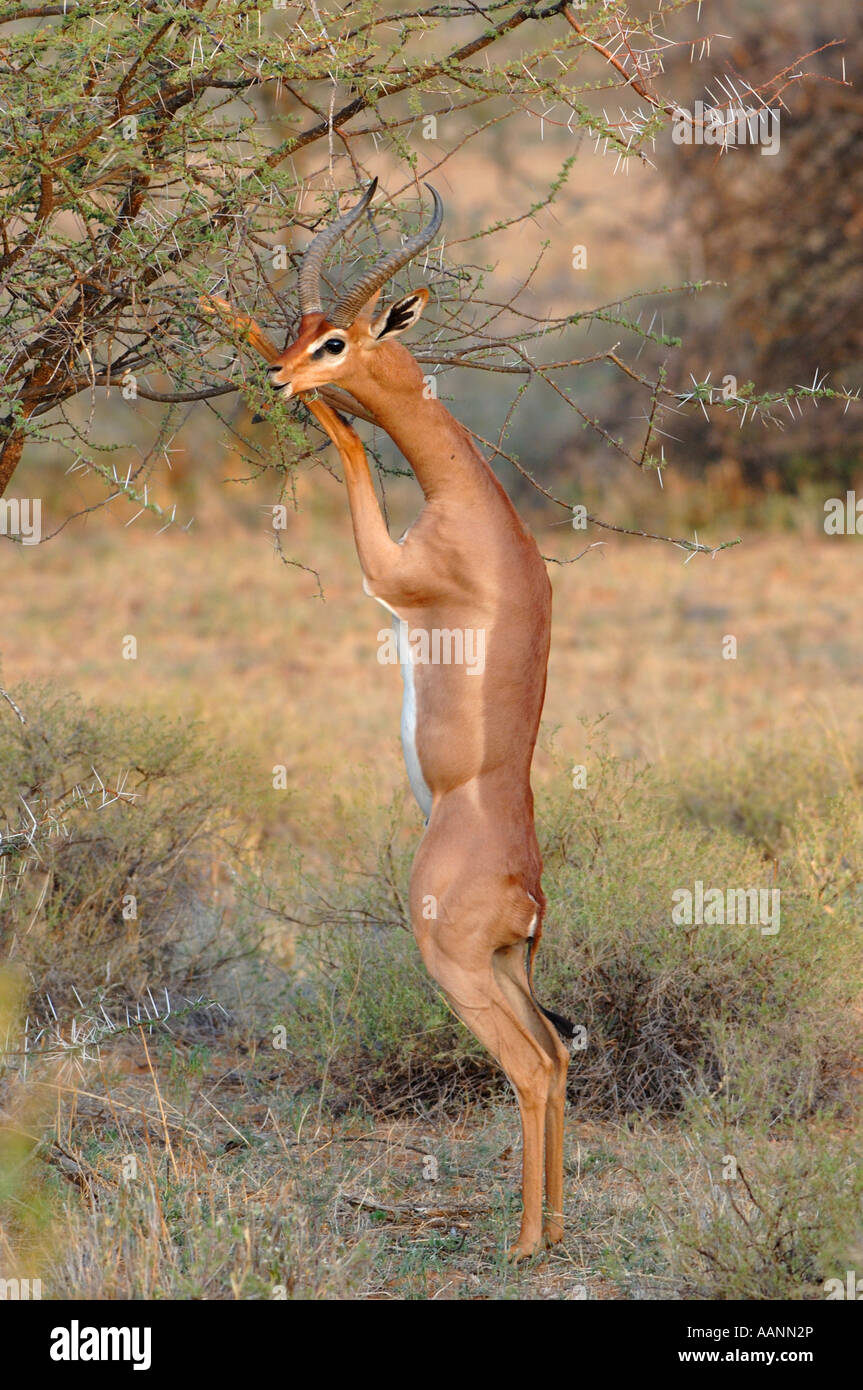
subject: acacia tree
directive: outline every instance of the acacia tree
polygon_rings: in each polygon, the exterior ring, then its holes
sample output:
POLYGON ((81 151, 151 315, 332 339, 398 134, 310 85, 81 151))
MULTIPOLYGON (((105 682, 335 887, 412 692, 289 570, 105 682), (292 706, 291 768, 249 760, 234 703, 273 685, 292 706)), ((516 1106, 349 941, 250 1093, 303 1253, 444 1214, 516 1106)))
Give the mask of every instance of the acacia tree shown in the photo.
MULTIPOLYGON (((200 400, 218 412, 219 398, 241 390, 256 409, 267 400, 263 365, 244 339, 242 322, 208 312, 214 294, 261 322, 275 338, 291 333, 296 319, 293 272, 307 237, 387 161, 389 192, 364 230, 338 250, 344 261, 328 273, 339 280, 416 217, 421 181, 499 123, 521 119, 562 127, 600 141, 618 162, 649 158, 651 143, 678 108, 664 84, 662 56, 673 43, 696 55, 710 49, 708 31, 671 39, 666 28, 697 0, 677 0, 632 15, 621 0, 423 4, 409 11, 379 0, 352 5, 289 0, 258 8, 244 0, 67 0, 36 5, 0 4, 0 50, 6 154, 0 179, 0 311, 4 327, 0 395, 0 495, 26 453, 47 441, 70 452, 71 465, 102 476, 109 492, 160 513, 147 488, 156 450, 170 438, 177 406, 200 400), (122 478, 106 459, 90 431, 108 395, 165 407, 153 430, 154 447, 122 478), (90 404, 87 413, 67 409, 82 392, 90 404), (606 113, 614 96, 621 115, 606 113)), ((660 421, 682 398, 668 387, 661 360, 676 342, 635 318, 626 303, 538 319, 514 297, 503 303, 468 247, 536 214, 559 195, 574 161, 570 155, 540 197, 458 243, 438 246, 421 270, 437 296, 416 353, 431 375, 468 368, 501 374, 515 384, 513 403, 491 449, 502 456, 506 428, 526 389, 542 383, 612 448, 643 469, 663 466, 660 421), (636 442, 616 436, 577 402, 569 386, 575 369, 601 360, 646 395, 644 435, 636 442), (658 351, 655 370, 635 363, 617 345, 577 356, 568 334, 595 321, 658 351)), ((314 428, 297 402, 272 406, 276 461, 293 468, 316 446, 314 428)), ((761 104, 779 101, 788 77, 751 93, 761 104)), ((713 394, 697 386, 687 397, 695 409, 713 394)), ((524 271, 525 288, 535 275, 541 249, 524 271)), ((752 408, 753 401, 724 401, 727 409, 752 408)))

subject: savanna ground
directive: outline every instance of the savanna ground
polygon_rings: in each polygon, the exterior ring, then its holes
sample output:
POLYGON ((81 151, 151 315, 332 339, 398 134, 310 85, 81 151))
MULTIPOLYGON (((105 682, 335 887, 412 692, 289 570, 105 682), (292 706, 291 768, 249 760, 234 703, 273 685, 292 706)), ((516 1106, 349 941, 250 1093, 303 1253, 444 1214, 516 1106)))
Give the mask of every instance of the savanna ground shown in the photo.
MULTIPOLYGON (((551 566, 556 600, 549 688, 534 777, 550 907, 536 978, 541 999, 585 1026, 587 1046, 572 1059, 567 1142, 567 1239, 529 1268, 509 1268, 504 1249, 518 1227, 520 1151, 515 1100, 426 978, 407 929, 403 895, 421 820, 406 791, 398 741, 399 676, 376 661, 383 614, 362 594, 340 485, 320 470, 304 481, 283 542, 286 554, 318 570, 322 582, 274 557, 267 513, 228 495, 188 532, 157 535, 104 517, 42 548, 3 547, 3 682, 28 722, 0 703, 2 813, 14 827, 24 821, 19 794, 44 822, 35 855, 4 855, 4 1033, 2 1274, 43 1280, 43 1298, 814 1298, 863 1258, 859 1117, 861 958, 861 547, 856 537, 824 537, 817 512, 800 511, 795 530, 743 528, 743 543, 712 559, 617 536, 569 567, 551 566), (782 888, 781 929, 671 925, 672 892, 701 878, 706 886, 782 888), (737 638, 737 659, 722 659, 727 635, 737 638), (122 657, 126 636, 137 637, 137 658, 122 657)), ((537 512, 533 524, 544 553, 576 554, 574 543, 537 512)), ((394 526, 413 501, 395 490, 394 526)))

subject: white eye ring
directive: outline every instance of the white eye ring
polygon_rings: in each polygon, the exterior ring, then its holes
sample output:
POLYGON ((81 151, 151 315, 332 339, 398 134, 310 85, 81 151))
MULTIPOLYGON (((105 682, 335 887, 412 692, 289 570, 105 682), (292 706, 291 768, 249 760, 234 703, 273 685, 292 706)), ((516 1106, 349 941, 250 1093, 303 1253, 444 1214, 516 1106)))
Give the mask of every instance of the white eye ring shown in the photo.
POLYGON ((347 346, 346 340, 333 336, 329 336, 318 343, 316 347, 312 349, 310 355, 313 360, 321 360, 325 355, 340 356, 347 346))

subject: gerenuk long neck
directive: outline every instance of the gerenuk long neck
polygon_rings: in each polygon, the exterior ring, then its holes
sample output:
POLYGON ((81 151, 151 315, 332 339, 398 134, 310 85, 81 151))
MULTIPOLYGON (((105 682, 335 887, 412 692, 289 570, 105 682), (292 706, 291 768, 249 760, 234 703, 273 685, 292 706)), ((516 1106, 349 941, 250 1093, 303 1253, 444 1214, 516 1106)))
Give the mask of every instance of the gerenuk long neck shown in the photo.
POLYGON ((388 345, 386 364, 396 371, 366 373, 361 382, 350 382, 351 393, 371 411, 409 463, 428 501, 479 489, 501 492, 500 485, 464 427, 455 419, 441 402, 424 394, 426 381, 413 357, 399 344, 388 345))

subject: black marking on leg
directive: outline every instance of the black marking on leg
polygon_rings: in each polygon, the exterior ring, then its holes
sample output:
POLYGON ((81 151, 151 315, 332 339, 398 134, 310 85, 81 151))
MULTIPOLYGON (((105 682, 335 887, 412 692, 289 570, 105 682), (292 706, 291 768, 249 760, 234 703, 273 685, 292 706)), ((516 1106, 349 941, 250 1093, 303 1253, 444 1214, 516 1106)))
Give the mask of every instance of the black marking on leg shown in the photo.
POLYGON ((575 1036, 576 1030, 574 1024, 563 1016, 547 1009, 539 1003, 534 990, 533 979, 533 960, 538 943, 538 939, 530 936, 527 941, 527 953, 526 970, 531 997, 535 1005, 540 1011, 554 1026, 561 1038, 565 1041, 571 1041, 575 1036))

